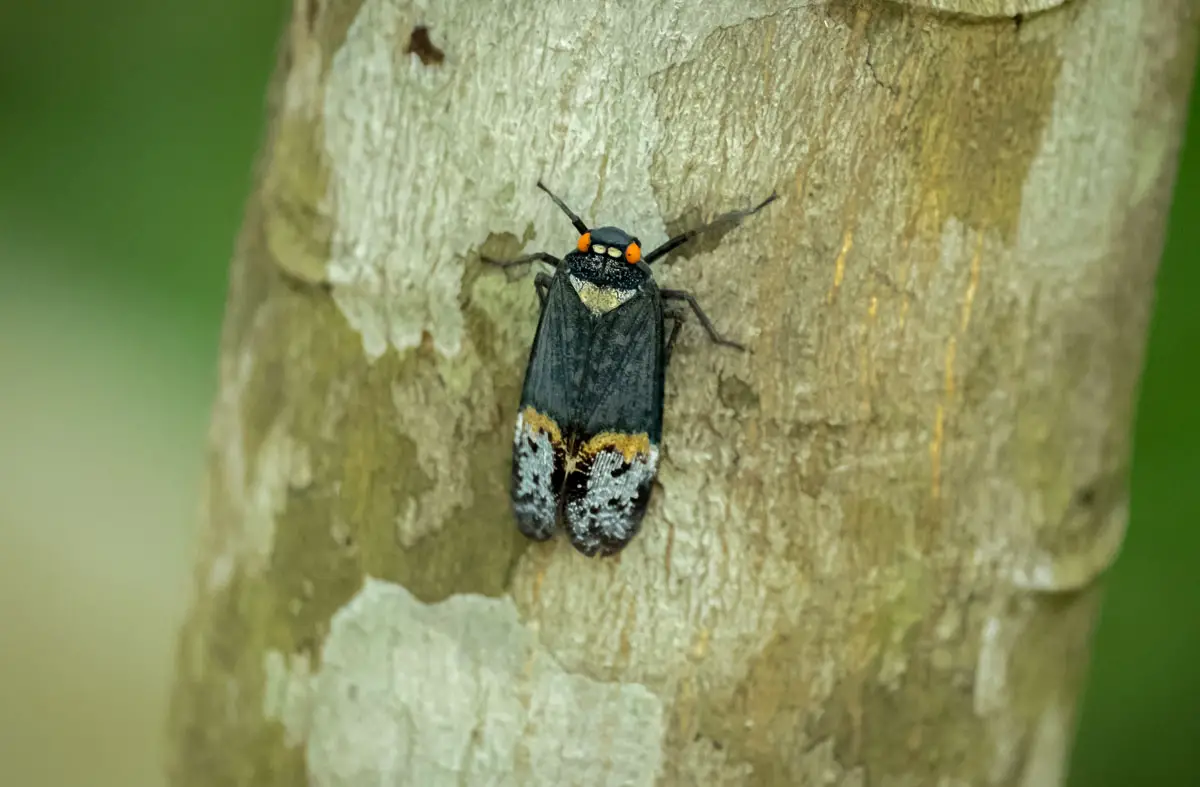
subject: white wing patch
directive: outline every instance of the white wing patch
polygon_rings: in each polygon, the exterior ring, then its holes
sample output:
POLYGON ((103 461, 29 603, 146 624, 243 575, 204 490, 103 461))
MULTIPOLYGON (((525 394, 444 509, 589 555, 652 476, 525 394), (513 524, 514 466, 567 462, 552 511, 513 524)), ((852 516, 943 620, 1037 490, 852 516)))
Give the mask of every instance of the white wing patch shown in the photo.
POLYGON ((551 536, 555 528, 557 508, 556 493, 553 484, 556 457, 552 434, 548 430, 529 420, 523 410, 517 417, 513 448, 513 507, 521 529, 530 537, 544 540, 551 536))
POLYGON ((566 505, 566 517, 572 540, 584 553, 593 553, 600 549, 620 548, 636 534, 649 498, 650 486, 657 471, 658 451, 656 446, 650 445, 648 452, 638 452, 628 461, 619 450, 607 449, 599 451, 592 460, 590 468, 582 468, 586 476, 586 491, 582 497, 568 498, 566 505))

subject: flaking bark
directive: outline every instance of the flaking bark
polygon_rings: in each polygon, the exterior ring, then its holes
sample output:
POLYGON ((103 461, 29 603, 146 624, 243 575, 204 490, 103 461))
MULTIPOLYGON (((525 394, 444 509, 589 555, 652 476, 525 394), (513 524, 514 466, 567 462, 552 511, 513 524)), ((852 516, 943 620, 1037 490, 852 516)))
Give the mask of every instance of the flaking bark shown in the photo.
POLYGON ((301 0, 287 33, 269 108, 271 127, 232 270, 194 604, 182 635, 171 725, 173 784, 1055 785, 1062 779, 1103 571, 1116 555, 1125 528, 1130 424, 1194 54, 1194 10, 1187 0, 788 2, 498 4, 486 14, 465 0, 420 13, 401 0, 301 0), (745 355, 707 344, 697 325, 686 327, 668 375, 663 482, 641 534, 618 560, 585 560, 562 539, 540 546, 518 536, 506 503, 511 426, 537 307, 530 277, 511 282, 477 258, 570 248, 570 228, 532 185, 540 176, 592 222, 624 225, 649 245, 718 212, 748 206, 777 188, 783 198, 743 228, 697 242, 659 274, 661 284, 692 289, 724 332, 754 348, 745 355))

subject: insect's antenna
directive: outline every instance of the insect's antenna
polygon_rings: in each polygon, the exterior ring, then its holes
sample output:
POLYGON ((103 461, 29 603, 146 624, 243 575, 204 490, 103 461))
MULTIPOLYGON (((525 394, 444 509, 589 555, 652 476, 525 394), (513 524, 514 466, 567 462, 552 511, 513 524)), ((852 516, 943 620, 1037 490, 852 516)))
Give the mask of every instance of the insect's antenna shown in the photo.
POLYGON ((582 235, 588 232, 588 227, 565 203, 545 186, 540 179, 536 182, 538 187, 550 196, 557 206, 567 215, 578 232, 582 235))
POLYGON ((655 249, 642 257, 642 261, 648 265, 656 261, 694 237, 712 228, 728 224, 734 227, 746 218, 758 212, 777 199, 779 194, 773 192, 769 197, 755 207, 741 211, 734 211, 720 215, 708 223, 696 228, 684 232, 671 238, 655 249))

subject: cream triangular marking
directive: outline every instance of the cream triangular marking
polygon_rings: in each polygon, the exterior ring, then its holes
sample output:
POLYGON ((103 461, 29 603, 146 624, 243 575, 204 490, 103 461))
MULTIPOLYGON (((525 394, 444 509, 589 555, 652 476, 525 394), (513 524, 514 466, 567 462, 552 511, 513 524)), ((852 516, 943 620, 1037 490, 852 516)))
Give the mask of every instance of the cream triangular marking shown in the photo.
POLYGON ((583 303, 593 314, 599 315, 606 313, 614 309, 629 300, 637 293, 637 289, 621 289, 599 286, 571 275, 569 280, 583 303))

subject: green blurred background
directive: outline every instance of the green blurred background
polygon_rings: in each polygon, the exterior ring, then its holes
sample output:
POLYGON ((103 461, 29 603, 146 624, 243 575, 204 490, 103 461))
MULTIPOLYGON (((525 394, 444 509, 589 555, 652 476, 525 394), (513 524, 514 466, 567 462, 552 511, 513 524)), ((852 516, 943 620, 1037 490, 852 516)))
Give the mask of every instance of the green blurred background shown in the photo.
MULTIPOLYGON (((215 364, 228 264, 262 133, 264 96, 287 0, 210 0, 203 4, 164 0, 40 0, 0 9, 0 630, 0 785, 160 785, 161 731, 175 627, 186 606, 204 437, 215 381, 215 364)), ((1179 178, 1141 396, 1133 474, 1132 522, 1123 555, 1111 573, 1072 768, 1072 787, 1200 784, 1200 418, 1195 388, 1200 378, 1200 275, 1196 200, 1200 192, 1200 123, 1193 123, 1179 178)))

